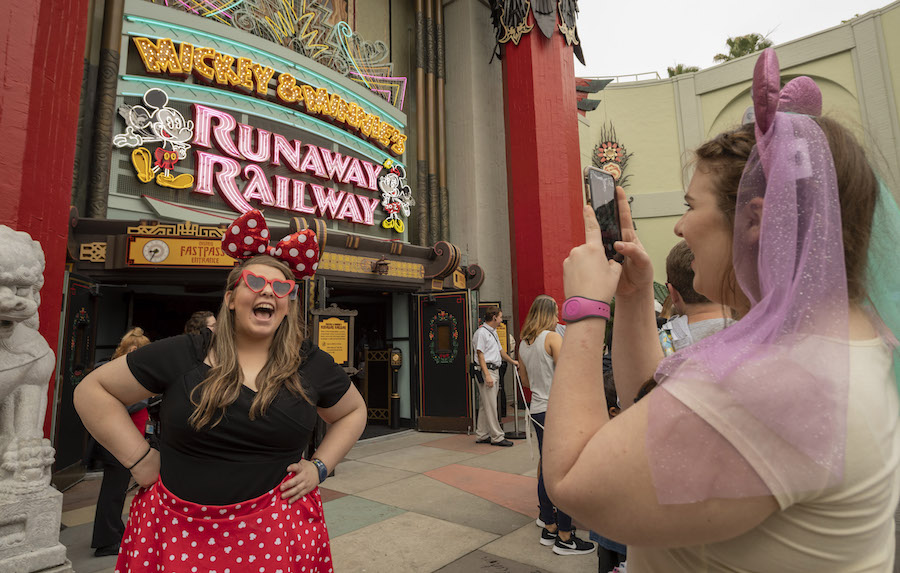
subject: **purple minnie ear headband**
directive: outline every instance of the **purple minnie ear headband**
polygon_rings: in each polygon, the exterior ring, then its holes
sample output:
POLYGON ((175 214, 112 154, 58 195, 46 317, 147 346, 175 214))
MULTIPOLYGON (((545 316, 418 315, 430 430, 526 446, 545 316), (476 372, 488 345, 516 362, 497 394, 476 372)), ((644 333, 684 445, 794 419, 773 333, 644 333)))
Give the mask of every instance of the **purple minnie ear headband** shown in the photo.
POLYGON ((753 77, 764 81, 754 81, 753 94, 754 105, 745 112, 743 123, 753 123, 760 113, 764 113, 765 127, 761 132, 765 133, 773 120, 775 111, 816 116, 822 115, 822 94, 815 81, 806 76, 800 76, 790 81, 779 91, 780 81, 780 74, 778 61, 774 51, 770 48, 765 51, 757 61, 753 77), (772 113, 771 117, 766 117, 765 113, 772 113), (751 108, 754 113, 750 113, 751 108))

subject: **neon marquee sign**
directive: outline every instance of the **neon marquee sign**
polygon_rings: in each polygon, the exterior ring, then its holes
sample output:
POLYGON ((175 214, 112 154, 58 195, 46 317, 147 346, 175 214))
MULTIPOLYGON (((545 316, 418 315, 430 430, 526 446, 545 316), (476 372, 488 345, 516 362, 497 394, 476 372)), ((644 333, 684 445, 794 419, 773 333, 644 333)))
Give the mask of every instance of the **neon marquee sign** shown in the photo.
POLYGON ((360 137, 377 143, 398 157, 404 153, 407 136, 375 114, 368 111, 358 104, 345 101, 339 95, 330 93, 325 89, 297 83, 296 79, 289 73, 276 74, 276 70, 247 58, 228 55, 207 47, 198 47, 183 42, 177 47, 171 39, 161 38, 155 42, 145 37, 135 37, 133 41, 147 72, 154 74, 164 73, 177 77, 194 76, 204 83, 216 85, 262 98, 270 97, 270 81, 276 80, 275 98, 281 104, 341 125, 348 131, 360 137))
POLYGON ((383 166, 306 143, 262 129, 239 123, 229 113, 199 104, 193 104, 195 160, 196 184, 192 192, 207 195, 215 195, 216 189, 224 201, 234 210, 243 213, 256 208, 249 202, 306 215, 315 215, 367 225, 374 225, 374 213, 380 202, 379 198, 366 196, 280 175, 268 178, 262 165, 285 166, 292 172, 308 174, 320 179, 334 181, 370 191, 378 191, 378 179, 383 166), (212 149, 214 144, 223 155, 199 149, 212 149), (238 186, 238 177, 246 181, 242 191, 238 186), (240 161, 251 162, 242 167, 240 161))

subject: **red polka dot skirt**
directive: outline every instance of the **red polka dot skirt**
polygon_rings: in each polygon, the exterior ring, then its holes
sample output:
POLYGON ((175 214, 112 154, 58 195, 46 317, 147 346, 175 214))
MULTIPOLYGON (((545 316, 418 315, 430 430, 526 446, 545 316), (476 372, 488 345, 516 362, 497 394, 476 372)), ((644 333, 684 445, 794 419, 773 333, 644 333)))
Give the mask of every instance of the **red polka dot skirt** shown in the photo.
POLYGON ((160 480, 148 489, 141 489, 132 502, 128 522, 116 564, 116 573, 174 572, 207 573, 282 573, 315 572, 331 573, 333 569, 328 535, 318 487, 291 505, 280 498, 278 487, 254 499, 227 506, 205 506, 180 499, 165 488, 160 480))

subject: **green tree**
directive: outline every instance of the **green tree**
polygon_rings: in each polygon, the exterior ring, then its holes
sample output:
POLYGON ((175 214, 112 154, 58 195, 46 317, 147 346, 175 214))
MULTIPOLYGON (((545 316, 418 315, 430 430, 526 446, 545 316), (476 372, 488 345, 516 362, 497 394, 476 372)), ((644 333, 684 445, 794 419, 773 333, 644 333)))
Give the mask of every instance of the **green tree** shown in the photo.
POLYGON ((696 66, 688 66, 679 63, 672 67, 667 67, 668 77, 672 77, 683 74, 688 73, 698 72, 700 68, 696 66))
POLYGON ((723 62, 728 61, 760 51, 772 46, 772 41, 756 32, 742 36, 730 37, 725 41, 728 47, 728 54, 718 54, 713 57, 715 62, 723 62))

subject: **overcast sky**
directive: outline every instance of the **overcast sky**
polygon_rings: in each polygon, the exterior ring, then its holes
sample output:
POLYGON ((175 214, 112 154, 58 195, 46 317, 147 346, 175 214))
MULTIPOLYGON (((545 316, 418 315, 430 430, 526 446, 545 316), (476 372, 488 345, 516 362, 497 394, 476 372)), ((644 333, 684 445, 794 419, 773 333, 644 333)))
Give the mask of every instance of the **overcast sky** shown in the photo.
POLYGON ((610 76, 657 71, 663 78, 667 77, 666 68, 679 63, 705 68, 714 65, 713 55, 726 52, 727 37, 756 32, 767 35, 777 45, 838 25, 844 20, 890 4, 888 0, 758 0, 752 2, 737 2, 733 0, 689 0, 682 2, 667 0, 580 0, 578 26, 587 65, 583 66, 576 61, 575 76, 610 76))

